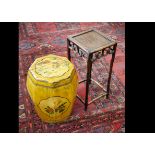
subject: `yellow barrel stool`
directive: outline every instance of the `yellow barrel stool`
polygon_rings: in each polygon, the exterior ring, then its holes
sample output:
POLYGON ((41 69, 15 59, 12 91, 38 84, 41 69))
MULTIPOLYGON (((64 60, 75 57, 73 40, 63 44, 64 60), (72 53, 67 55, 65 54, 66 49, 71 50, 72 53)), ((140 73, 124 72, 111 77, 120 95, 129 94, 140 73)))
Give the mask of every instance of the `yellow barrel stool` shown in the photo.
POLYGON ((45 56, 43 57, 37 58, 34 62, 30 67, 28 71, 27 79, 27 83, 26 83, 29 94, 34 104, 35 109, 42 121, 50 123, 61 122, 67 119, 70 115, 76 98, 78 83, 78 77, 75 69, 73 64, 65 57, 62 57, 50 54, 50 55, 45 56))

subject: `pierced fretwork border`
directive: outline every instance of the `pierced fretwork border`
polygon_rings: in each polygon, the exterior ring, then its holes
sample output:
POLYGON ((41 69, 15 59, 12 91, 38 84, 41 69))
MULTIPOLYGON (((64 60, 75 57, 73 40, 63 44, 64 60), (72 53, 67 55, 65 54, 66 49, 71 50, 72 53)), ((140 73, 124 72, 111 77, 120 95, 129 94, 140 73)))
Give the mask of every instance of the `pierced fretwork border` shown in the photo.
MULTIPOLYGON (((114 52, 114 45, 111 46, 106 48, 95 52, 96 53, 92 53, 93 56, 92 57, 91 61, 93 62, 98 59, 109 54, 113 54, 114 52)), ((74 51, 74 52, 79 54, 79 56, 85 58, 85 59, 88 58, 88 53, 87 53, 78 46, 72 42, 70 40, 69 44, 69 48, 74 51)))

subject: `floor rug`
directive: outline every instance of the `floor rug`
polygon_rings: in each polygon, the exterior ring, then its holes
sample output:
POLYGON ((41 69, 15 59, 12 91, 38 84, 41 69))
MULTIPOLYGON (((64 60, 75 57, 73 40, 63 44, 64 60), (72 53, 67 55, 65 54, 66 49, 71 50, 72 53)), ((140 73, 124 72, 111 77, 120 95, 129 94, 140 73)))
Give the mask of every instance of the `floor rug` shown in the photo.
MULTIPOLYGON (((124 124, 125 116, 125 77, 124 79, 125 72, 125 55, 124 34, 125 28, 124 23, 59 23, 20 23, 19 26, 19 132, 52 132, 56 133, 65 132, 69 133, 74 132, 95 132, 99 133, 110 132, 124 132, 125 130, 124 124), (42 122, 36 113, 32 102, 28 94, 26 87, 26 78, 28 69, 35 59, 42 56, 49 54, 54 54, 62 56, 67 56, 66 47, 66 39, 68 35, 83 31, 90 28, 95 28, 101 31, 112 38, 117 40, 118 44, 116 56, 112 76, 111 86, 110 99, 102 99, 98 100, 89 105, 87 112, 84 111, 84 107, 82 103, 77 99, 74 106, 73 111, 69 119, 62 123, 50 124, 42 122)), ((108 75, 110 56, 108 56, 97 60, 93 65, 92 77, 102 84, 106 87, 108 75)), ((79 78, 85 78, 86 74, 86 64, 80 57, 76 56, 72 52, 72 61, 74 64, 79 75, 79 78)), ((90 91, 89 98, 92 99, 100 94, 101 92, 100 88, 93 83, 92 83, 90 87, 90 91)), ((84 89, 86 84, 81 84, 78 89, 78 92, 80 96, 84 97, 85 93, 84 89)))

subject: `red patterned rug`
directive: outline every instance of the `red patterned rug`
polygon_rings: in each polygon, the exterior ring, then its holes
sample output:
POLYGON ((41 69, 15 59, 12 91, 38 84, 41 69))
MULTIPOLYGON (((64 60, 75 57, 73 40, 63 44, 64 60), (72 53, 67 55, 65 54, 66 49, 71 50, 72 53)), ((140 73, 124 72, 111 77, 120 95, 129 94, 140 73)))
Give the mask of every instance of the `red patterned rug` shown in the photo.
MULTIPOLYGON (((125 132, 124 122, 125 108, 125 45, 124 41, 125 37, 125 23, 63 23, 59 23, 20 23, 19 26, 19 132, 68 132, 66 133, 75 132, 97 132, 101 133, 106 132, 125 132), (77 99, 75 104, 73 110, 72 114, 68 120, 62 123, 53 124, 43 123, 40 119, 36 113, 34 109, 33 104, 28 94, 26 87, 26 78, 28 69, 32 63, 35 59, 44 55, 50 54, 54 54, 63 56, 67 56, 66 47, 66 40, 67 36, 87 29, 91 27, 95 28, 98 30, 117 40, 118 44, 113 70, 112 77, 111 86, 111 92, 110 99, 104 99, 102 98, 89 105, 87 112, 84 111, 84 107, 82 103, 77 99)), ((93 65, 92 77, 98 81, 106 87, 108 73, 110 56, 97 60, 93 65)), ((83 60, 79 57, 75 59, 74 54, 72 54, 73 58, 73 61, 81 79, 85 78, 86 65, 83 60)), ((101 91, 100 88, 92 83, 91 86, 89 98, 91 99, 98 95, 101 91)), ((84 97, 85 94, 84 89, 85 85, 81 84, 79 87, 78 92, 80 96, 84 97)))

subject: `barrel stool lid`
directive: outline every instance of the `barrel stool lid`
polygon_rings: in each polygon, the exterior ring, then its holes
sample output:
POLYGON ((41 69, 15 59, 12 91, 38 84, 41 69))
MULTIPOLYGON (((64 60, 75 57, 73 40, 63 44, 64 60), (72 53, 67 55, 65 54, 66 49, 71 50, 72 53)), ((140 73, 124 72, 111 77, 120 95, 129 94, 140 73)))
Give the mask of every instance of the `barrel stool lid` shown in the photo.
POLYGON ((66 57, 58 56, 50 54, 51 55, 44 56, 36 59, 30 67, 28 73, 28 75, 35 84, 40 85, 52 87, 55 87, 67 84, 68 83, 70 83, 74 75, 75 71, 74 66, 66 57))

